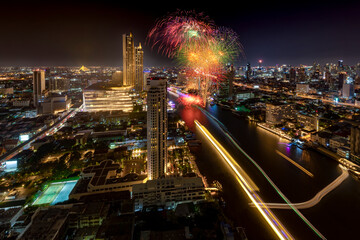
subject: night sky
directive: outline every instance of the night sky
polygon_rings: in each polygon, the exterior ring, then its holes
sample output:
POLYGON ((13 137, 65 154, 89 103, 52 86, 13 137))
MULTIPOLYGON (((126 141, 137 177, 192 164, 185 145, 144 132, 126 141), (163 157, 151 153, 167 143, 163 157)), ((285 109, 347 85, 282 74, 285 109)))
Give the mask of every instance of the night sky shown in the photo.
POLYGON ((122 34, 132 31, 135 37, 135 44, 141 43, 144 48, 144 66, 168 66, 174 64, 171 60, 163 56, 145 44, 146 35, 157 19, 177 9, 202 11, 215 21, 216 25, 229 27, 236 31, 239 35, 245 51, 246 59, 242 59, 241 63, 245 65, 246 61, 255 66, 258 59, 263 59, 263 65, 288 64, 294 65, 305 64, 311 65, 315 61, 323 64, 327 62, 335 62, 339 59, 344 59, 344 64, 353 65, 360 61, 360 4, 353 1, 339 1, 335 2, 325 1, 312 2, 303 0, 284 3, 273 1, 264 4, 260 1, 236 1, 241 5, 236 5, 230 1, 218 1, 213 3, 199 4, 187 4, 183 2, 173 7, 169 5, 170 1, 166 4, 154 4, 152 0, 144 4, 139 1, 133 1, 135 5, 125 5, 118 1, 117 5, 110 1, 73 3, 64 1, 57 3, 51 1, 44 3, 39 3, 35 1, 25 4, 19 2, 2 4, 0 14, 0 66, 52 66, 59 65, 78 66, 83 65, 122 66, 122 34))

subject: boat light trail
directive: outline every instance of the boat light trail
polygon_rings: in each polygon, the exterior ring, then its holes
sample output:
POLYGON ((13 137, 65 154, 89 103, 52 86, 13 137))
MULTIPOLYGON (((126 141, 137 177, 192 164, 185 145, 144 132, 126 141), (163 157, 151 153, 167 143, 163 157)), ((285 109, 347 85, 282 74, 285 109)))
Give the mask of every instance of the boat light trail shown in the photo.
POLYGON ((277 154, 278 154, 291 163, 302 171, 306 174, 311 177, 314 177, 314 175, 306 169, 294 161, 290 158, 288 157, 284 154, 277 150, 276 149, 277 154))
MULTIPOLYGON (((342 174, 332 182, 320 191, 311 199, 307 201, 299 203, 292 203, 291 205, 296 207, 298 209, 303 209, 310 208, 314 206, 320 202, 323 197, 324 197, 330 192, 340 185, 349 175, 348 170, 344 167, 340 165, 338 166, 342 169, 342 174)), ((265 203, 266 207, 276 209, 289 209, 292 207, 287 204, 281 203, 265 203)))
POLYGON ((266 206, 260 197, 256 192, 258 189, 252 181, 240 167, 227 151, 223 147, 211 134, 207 129, 196 120, 194 122, 198 128, 205 136, 211 143, 235 173, 237 181, 251 201, 255 206, 260 213, 279 238, 280 239, 295 239, 291 235, 285 228, 283 225, 270 210, 266 206))
POLYGON ((285 201, 298 216, 309 226, 318 237, 322 239, 326 239, 311 223, 295 206, 293 206, 289 199, 286 197, 265 172, 254 159, 253 159, 241 148, 237 142, 237 141, 227 129, 223 123, 221 122, 216 118, 205 110, 197 106, 195 106, 207 116, 215 121, 228 138, 235 146, 238 150, 242 152, 246 158, 254 164, 254 165, 261 173, 267 180, 276 191, 281 198, 285 201))

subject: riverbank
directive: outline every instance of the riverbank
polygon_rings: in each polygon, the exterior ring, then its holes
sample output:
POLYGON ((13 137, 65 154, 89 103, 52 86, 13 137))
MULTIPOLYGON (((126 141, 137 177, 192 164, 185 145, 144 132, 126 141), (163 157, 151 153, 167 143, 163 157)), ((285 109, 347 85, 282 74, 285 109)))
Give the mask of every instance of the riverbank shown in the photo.
POLYGON ((264 129, 277 135, 290 141, 294 140, 292 139, 294 138, 292 138, 283 132, 279 129, 273 129, 265 123, 257 123, 257 126, 264 129))

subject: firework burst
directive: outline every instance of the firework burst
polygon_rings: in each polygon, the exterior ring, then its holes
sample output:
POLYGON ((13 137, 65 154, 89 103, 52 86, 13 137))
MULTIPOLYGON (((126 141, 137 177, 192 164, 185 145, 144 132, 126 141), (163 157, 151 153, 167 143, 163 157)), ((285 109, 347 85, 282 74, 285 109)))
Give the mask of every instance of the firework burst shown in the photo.
POLYGON ((236 61, 243 52, 242 47, 239 41, 238 36, 233 30, 223 27, 217 27, 214 22, 202 13, 198 14, 193 11, 183 11, 179 10, 159 20, 154 27, 149 31, 147 42, 152 44, 152 47, 157 46, 159 51, 170 58, 174 58, 180 66, 193 70, 192 72, 197 74, 199 81, 200 92, 205 104, 206 100, 215 82, 220 81, 225 72, 225 65, 236 61))
POLYGON ((212 35, 212 33, 215 29, 212 21, 208 17, 203 14, 197 14, 193 11, 187 11, 177 10, 176 12, 172 13, 165 17, 159 20, 155 25, 150 31, 148 35, 147 41, 153 47, 157 46, 159 51, 170 58, 174 58, 178 52, 182 50, 190 44, 196 43, 201 44, 205 41, 207 37, 212 35))

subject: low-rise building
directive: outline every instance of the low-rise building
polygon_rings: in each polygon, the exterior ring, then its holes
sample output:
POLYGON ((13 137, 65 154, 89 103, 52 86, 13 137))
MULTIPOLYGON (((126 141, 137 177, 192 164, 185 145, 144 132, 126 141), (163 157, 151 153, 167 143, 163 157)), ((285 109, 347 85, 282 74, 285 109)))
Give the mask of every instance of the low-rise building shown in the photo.
POLYGON ((309 84, 302 83, 298 83, 297 85, 296 83, 296 93, 301 94, 305 94, 309 93, 310 87, 309 89, 309 84))
POLYGON ((337 149, 344 146, 348 146, 349 144, 348 145, 348 140, 346 138, 338 136, 335 136, 330 139, 329 140, 329 147, 335 151, 337 151, 337 149))
POLYGON ((337 150, 337 152, 336 152, 339 156, 343 158, 350 159, 350 148, 346 146, 341 146, 343 147, 338 147, 337 150))
POLYGON ((304 129, 309 131, 314 130, 319 131, 319 118, 316 116, 315 116, 308 114, 302 113, 300 113, 296 115, 297 117, 297 121, 300 125, 304 127, 304 129))
POLYGON ((70 199, 79 199, 84 196, 100 193, 112 192, 117 191, 131 191, 133 186, 133 185, 142 183, 146 181, 146 175, 139 175, 135 173, 131 173, 121 177, 121 168, 119 163, 115 163, 111 160, 104 160, 98 165, 89 166, 82 171, 80 175, 80 178, 72 191, 69 196, 70 199))
POLYGON ((132 189, 132 196, 135 202, 135 211, 141 211, 144 207, 157 206, 164 207, 168 209, 172 209, 176 207, 180 203, 197 201, 201 201, 205 199, 205 190, 204 185, 200 177, 166 177, 162 178, 150 180, 145 183, 134 185, 132 189))
POLYGON ((39 113, 44 114, 55 114, 59 112, 65 111, 69 109, 70 109, 71 101, 72 100, 66 96, 68 95, 53 95, 45 98, 40 102, 39 113))

